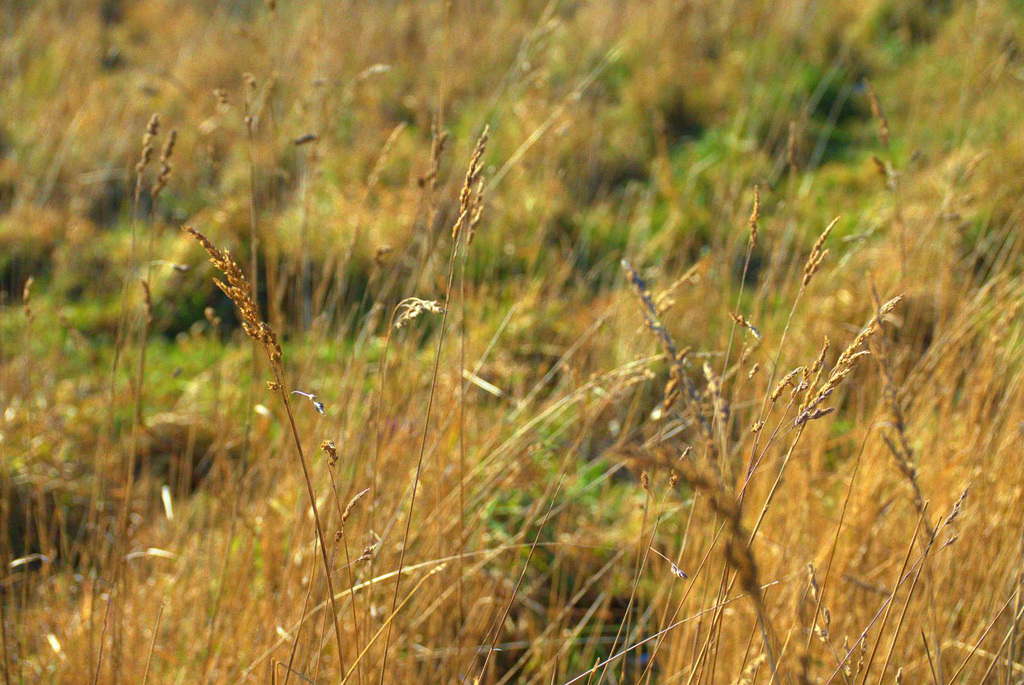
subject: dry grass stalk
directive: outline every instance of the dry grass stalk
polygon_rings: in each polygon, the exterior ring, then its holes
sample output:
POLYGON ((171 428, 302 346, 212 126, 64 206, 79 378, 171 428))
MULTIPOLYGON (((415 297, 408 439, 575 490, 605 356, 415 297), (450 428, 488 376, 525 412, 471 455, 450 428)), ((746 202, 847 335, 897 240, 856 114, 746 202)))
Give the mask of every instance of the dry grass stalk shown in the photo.
POLYGON ((381 149, 380 153, 370 174, 367 181, 367 192, 375 188, 386 165, 393 147, 398 138, 408 125, 404 122, 400 122, 390 133, 381 149))
POLYGON ((750 321, 740 314, 730 313, 730 318, 738 325, 742 328, 749 330, 755 339, 760 340, 761 338, 761 333, 750 321))
POLYGON ((888 149, 890 142, 890 135, 889 124, 876 93, 870 82, 865 81, 865 88, 868 96, 872 114, 877 123, 879 136, 884 148, 888 149))
POLYGON ((159 194, 166 186, 169 180, 172 168, 170 161, 176 141, 177 135, 176 129, 172 129, 169 133, 162 149, 159 164, 159 173, 150 191, 153 198, 156 198, 159 194))
POLYGON ((815 634, 821 642, 830 642, 829 630, 831 622, 831 613, 824 603, 821 594, 821 590, 818 584, 815 571, 813 564, 808 563, 807 567, 808 573, 808 582, 812 600, 815 602, 816 606, 820 606, 821 624, 817 623, 812 627, 815 634))
POLYGON ((264 349, 272 365, 276 368, 282 361, 282 351, 275 332, 263 319, 256 304, 251 297, 251 288, 247 279, 230 254, 215 247, 207 237, 189 225, 182 228, 194 237, 208 253, 210 260, 227 278, 227 284, 215 278, 214 282, 233 302, 241 315, 243 328, 248 336, 260 344, 264 349))
POLYGON ((840 355, 823 385, 815 391, 815 387, 823 366, 824 357, 828 347, 827 339, 818 358, 811 367, 811 371, 804 374, 805 379, 796 389, 807 392, 795 422, 798 425, 821 418, 835 411, 835 407, 821 408, 822 404, 851 373, 860 359, 870 354, 868 351, 858 350, 880 326, 881 320, 892 311, 901 300, 903 296, 897 296, 880 307, 874 319, 863 329, 840 355), (811 372, 815 374, 813 384, 810 378, 811 372))
POLYGON ((710 397, 714 413, 716 419, 724 422, 728 417, 728 408, 725 400, 722 395, 722 379, 715 374, 710 364, 706 362, 702 365, 702 369, 706 382, 706 394, 710 397))
MULTIPOLYGON (((410 496, 409 507, 402 542, 380 668, 380 682, 384 682, 394 619, 399 608, 398 600, 417 496, 427 444, 448 315, 448 305, 450 301, 457 257, 464 228, 479 221, 480 195, 474 192, 474 187, 481 187, 482 162, 489 136, 489 126, 485 125, 472 154, 460 195, 460 208, 458 217, 452 229, 452 245, 440 325, 431 376, 431 380, 410 496)), ((485 657, 483 670, 486 671, 487 657, 485 657)), ((383 385, 383 373, 380 380, 383 385)))
POLYGON ((374 252, 374 263, 379 269, 384 267, 387 256, 393 252, 394 248, 390 245, 379 245, 374 252))
POLYGON ((943 523, 943 527, 947 527, 956 521, 961 513, 962 507, 967 498, 971 487, 969 482, 954 504, 950 513, 944 521, 943 523))
MULTIPOLYGON (((148 122, 142 140, 142 145, 139 160, 135 167, 136 174, 140 176, 148 165, 151 160, 154 149, 153 143, 159 132, 160 116, 154 112, 148 122)), ((141 179, 137 182, 141 183, 141 179)))
POLYGON ((438 302, 431 300, 425 300, 414 297, 410 297, 405 299, 396 306, 395 312, 397 315, 394 319, 393 329, 399 330, 405 327, 414 320, 425 313, 438 314, 444 314, 444 309, 438 302))
MULTIPOLYGON (((670 564, 670 573, 678 579, 685 580, 689 578, 688 574, 686 573, 674 562, 667 556, 652 547, 650 550, 670 564)), ((678 478, 677 474, 673 473, 670 482, 670 490, 674 485, 674 479, 678 478)))
POLYGON ((750 545, 750 537, 742 523, 742 509, 733 494, 727 490, 719 477, 708 467, 701 467, 696 460, 687 458, 678 462, 682 477, 707 496, 709 505, 724 521, 729 533, 725 548, 725 558, 745 592, 749 595, 757 616, 773 676, 777 677, 774 636, 764 606, 757 564, 750 545))
MULTIPOLYGON (((877 312, 871 324, 858 338, 866 338, 879 349, 875 356, 882 376, 884 397, 890 414, 891 431, 883 433, 883 438, 900 472, 904 476, 912 491, 915 509, 923 516, 926 504, 921 490, 913 451, 907 431, 903 407, 891 368, 887 344, 884 334, 879 335, 877 341, 872 337, 875 332, 881 331, 881 320, 892 308, 889 303, 881 305, 876 292, 875 297, 877 312)), ((936 531, 926 522, 923 528, 930 542, 934 542, 936 531)))
POLYGON ((760 194, 759 187, 755 185, 754 190, 754 198, 752 211, 748 221, 750 233, 749 236, 749 243, 750 249, 756 248, 758 237, 758 223, 760 216, 760 194))
POLYGON ((876 315, 869 324, 862 329, 850 344, 840 355, 822 388, 817 393, 816 398, 833 391, 852 371, 859 359, 871 353, 859 349, 876 331, 880 330, 882 320, 896 308, 903 298, 901 294, 880 305, 876 315))
POLYGON ((772 391, 769 396, 771 402, 776 402, 788 386, 795 389, 798 387, 795 383, 796 377, 804 372, 804 367, 800 366, 795 368, 786 374, 783 378, 779 380, 775 387, 772 391))
POLYGON ((802 287, 806 287, 820 267, 825 258, 829 254, 829 249, 823 247, 826 240, 839 220, 839 217, 835 217, 828 225, 816 241, 806 262, 804 268, 804 273, 802 281, 802 287))
POLYGON ((489 126, 485 126, 483 131, 476 144, 467 171, 464 183, 460 192, 458 217, 452 229, 452 239, 457 243, 463 230, 468 229, 470 233, 468 242, 471 242, 473 232, 480 219, 482 208, 483 191, 482 180, 482 160, 487 144, 489 136, 489 126))
POLYGON ((686 374, 683 365, 685 353, 679 352, 673 340, 659 318, 656 305, 646 284, 636 271, 625 259, 621 263, 634 292, 640 302, 642 315, 647 326, 659 341, 669 364, 670 375, 665 387, 662 402, 652 413, 652 419, 658 420, 666 415, 680 395, 685 391, 687 402, 703 429, 706 437, 711 435, 710 422, 700 408, 700 397, 692 382, 686 374))
POLYGON ((283 380, 282 351, 275 332, 261 317, 258 307, 251 297, 249 283, 239 266, 228 253, 219 249, 201 233, 188 225, 182 228, 194 237, 208 253, 210 260, 227 277, 227 284, 215 278, 214 282, 233 302, 241 315, 243 328, 247 334, 264 348, 269 360, 275 377, 274 386, 285 407, 312 510, 330 597, 331 612, 334 623, 339 663, 343 668, 344 656, 333 582, 332 566, 327 554, 327 547, 312 481, 305 458, 289 400, 289 394, 283 380))
POLYGON ((435 123, 432 127, 432 133, 431 146, 428 172, 418 179, 419 186, 433 191, 436 187, 438 177, 440 168, 440 160, 447 142, 448 135, 445 130, 439 130, 435 123))
POLYGON ((895 182, 896 176, 894 168, 890 162, 882 159, 876 155, 872 155, 872 161, 879 176, 886 181, 887 187, 891 190, 895 190, 895 182))
POLYGON ((33 311, 31 305, 31 298, 32 288, 35 281, 34 276, 29 276, 25 282, 22 291, 22 299, 23 313, 27 321, 31 323, 34 317, 33 311))
POLYGON ((323 440, 320 445, 320 449, 324 452, 328 459, 328 465, 333 468, 339 459, 336 447, 334 442, 330 440, 323 440))
POLYGON ((830 344, 829 338, 826 335, 823 340, 823 344, 818 356, 809 368, 802 370, 802 380, 800 386, 806 390, 805 400, 800 408, 801 411, 806 410, 809 403, 811 391, 819 385, 821 375, 824 369, 824 363, 830 344))
POLYGON ((663 315, 677 303, 673 296, 676 291, 685 283, 692 283, 696 281, 696 277, 702 266, 701 261, 690 266, 681 276, 674 281, 670 285, 655 296, 654 301, 656 307, 656 311, 659 316, 663 315))
POLYGON ((150 286, 148 280, 141 280, 140 283, 143 289, 144 305, 145 318, 147 326, 152 326, 154 319, 154 310, 150 286))
MULTIPOLYGON (((991 129, 991 116, 1010 111, 1014 53, 998 40, 963 41, 955 29, 967 24, 980 36, 1001 36, 983 22, 1010 14, 990 3, 982 14, 956 7, 928 25, 946 28, 914 40, 921 57, 955 55, 961 46, 975 67, 935 85, 937 98, 911 99, 884 113, 875 92, 898 94, 903 83, 913 91, 913 70, 901 70, 883 83, 858 86, 845 80, 843 59, 792 79, 792 65, 752 60, 771 55, 780 39, 804 32, 791 18, 774 12, 734 12, 727 31, 748 37, 748 27, 764 29, 755 52, 730 44, 717 27, 700 23, 717 50, 700 54, 701 68, 732 63, 711 93, 690 92, 682 99, 699 128, 692 133, 708 140, 680 157, 691 122, 680 121, 656 51, 624 74, 616 66, 612 87, 599 77, 597 98, 580 88, 545 122, 545 106, 584 61, 562 45, 597 27, 602 40, 622 22, 606 22, 605 12, 564 13, 552 2, 541 15, 502 8, 486 15, 442 2, 456 21, 460 48, 472 47, 472 59, 453 59, 434 101, 437 76, 422 59, 422 40, 433 40, 437 15, 402 6, 396 22, 376 12, 283 4, 279 23, 263 12, 238 21, 235 13, 130 12, 128 24, 104 30, 119 44, 125 30, 145 41, 145 50, 132 50, 130 70, 98 66, 92 58, 58 64, 26 54, 12 62, 9 130, 1 131, 0 220, 6 242, 20 227, 22 208, 67 225, 67 239, 48 257, 4 255, 9 289, 32 273, 6 329, 21 328, 27 345, 9 334, 2 355, 3 444, 21 462, 42 465, 41 483, 28 482, 42 491, 79 467, 79 448, 93 449, 96 474, 89 520, 81 527, 31 500, 27 519, 31 539, 80 530, 44 562, 35 555, 4 549, 4 565, 17 555, 5 580, 4 602, 0 603, 5 679, 186 680, 218 682, 264 675, 279 683, 298 674, 313 681, 336 680, 340 675, 332 662, 320 678, 322 644, 331 642, 330 612, 315 558, 292 563, 294 532, 275 490, 288 488, 284 504, 292 511, 293 462, 281 463, 289 435, 280 435, 278 420, 285 418, 245 396, 258 397, 260 363, 249 374, 244 353, 264 346, 277 374, 281 345, 308 276, 325 297, 314 297, 311 316, 333 317, 340 329, 306 327, 306 315, 290 342, 289 373, 272 376, 267 388, 288 396, 293 380, 330 396, 334 436, 345 436, 345 462, 340 461, 341 438, 322 446, 324 464, 308 464, 314 477, 330 476, 333 519, 350 526, 328 553, 335 583, 349 571, 349 587, 330 594, 353 607, 365 599, 366 616, 354 617, 341 636, 349 663, 361 651, 360 624, 371 634, 385 619, 394 623, 394 660, 383 667, 378 643, 364 658, 384 681, 453 682, 463 678, 503 685, 514 682, 561 682, 606 650, 606 621, 620 619, 622 581, 604 579, 595 562, 615 564, 636 540, 630 512, 635 497, 619 495, 619 453, 632 459, 634 440, 676 451, 687 438, 700 438, 702 416, 714 423, 729 409, 735 421, 715 423, 714 455, 699 461, 712 485, 744 510, 743 492, 721 478, 751 464, 753 473, 789 463, 781 494, 764 520, 764 537, 750 551, 766 584, 778 576, 770 604, 776 630, 823 653, 784 649, 796 682, 826 682, 833 658, 815 643, 824 639, 827 650, 843 628, 857 631, 873 617, 878 593, 889 601, 891 587, 881 586, 900 563, 895 548, 909 509, 921 511, 932 487, 951 501, 920 528, 932 551, 923 584, 937 592, 911 599, 904 588, 906 625, 921 633, 919 642, 899 634, 900 623, 867 625, 873 643, 877 634, 906 680, 1012 681, 1019 673, 1020 592, 1011 618, 992 610, 1020 583, 1013 446, 1019 443, 1021 405, 1020 243, 1014 193, 1002 192, 1002 172, 1012 172, 1015 139, 991 129), (379 337, 452 305, 435 292, 438 203, 432 195, 445 179, 443 126, 448 89, 468 99, 490 84, 478 70, 499 61, 503 67, 515 46, 500 42, 537 18, 538 29, 524 41, 491 104, 468 102, 466 111, 492 111, 512 136, 528 140, 509 162, 517 172, 485 185, 483 164, 456 180, 454 249, 468 253, 487 197, 500 187, 504 215, 478 266, 462 279, 464 353, 440 353, 445 324, 425 326, 412 345, 437 343, 444 382, 438 381, 404 584, 414 585, 421 558, 458 558, 458 591, 453 578, 437 576, 437 592, 424 592, 387 617, 387 584, 393 582, 410 478, 393 476, 410 468, 427 401, 422 351, 410 352, 390 385, 380 378, 389 400, 396 402, 391 417, 366 400, 379 337), (156 229, 170 208, 147 201, 165 196, 171 172, 183 208, 217 196, 218 204, 199 213, 249 246, 240 307, 254 309, 241 350, 213 309, 181 335, 176 330, 196 310, 187 268, 134 252, 135 222, 147 217, 156 229), (135 91, 140 59, 158 61, 144 88, 176 117, 190 123, 210 116, 188 140, 205 158, 191 169, 182 158, 184 139, 154 115, 127 162, 147 200, 131 206, 132 253, 115 227, 122 211, 105 196, 118 187, 123 145, 119 140, 96 142, 137 117, 139 103, 106 102, 93 96, 135 91), (829 323, 846 319, 860 288, 860 273, 875 270, 885 282, 914 293, 916 305, 893 336, 878 332, 834 352, 820 331, 829 323), (148 509, 163 473, 149 470, 152 457, 165 458, 126 431, 147 435, 138 411, 132 426, 132 403, 153 416, 176 398, 182 408, 214 408, 192 435, 173 440, 173 469, 164 490, 173 494, 178 516, 157 521, 148 509), (666 359, 660 377, 646 358, 623 363, 633 344, 623 320, 614 315, 586 329, 589 311, 638 289, 645 318, 652 299, 659 358, 666 359), (538 482, 553 492, 549 452, 587 456, 586 468, 567 473, 565 495, 552 498, 552 543, 543 561, 526 564, 514 549, 532 530, 547 501, 534 496, 538 482), (801 583, 798 558, 812 555, 818 564, 837 493, 848 479, 854 523, 832 542, 835 565, 854 575, 831 585, 832 556, 819 577, 801 583), (632 281, 619 283, 607 272, 623 248, 675 276, 677 260, 700 261, 655 298, 632 281), (261 91, 248 75, 245 89, 217 94, 217 111, 189 101, 211 75, 242 73, 231 52, 240 44, 263 85, 272 69, 285 65, 282 86, 261 91), (892 196, 879 183, 861 183, 864 169, 834 144, 857 135, 863 122, 849 117, 852 99, 870 103, 880 156, 873 159, 892 196), (805 265, 800 227, 835 200, 835 207, 857 207, 858 235, 822 238, 805 265), (293 218, 307 197, 323 210, 323 232, 315 232, 312 259, 327 258, 305 275, 290 241, 293 218), (211 586, 212 612, 165 611, 162 623, 152 598, 211 586), (396 138, 398 121, 423 121, 425 108, 439 102, 428 160, 417 161, 413 137, 396 138), (328 246, 349 215, 372 227, 350 263, 328 246), (124 290, 112 368, 92 368, 106 360, 107 281, 124 290), (494 653, 495 668, 479 677, 468 645, 486 644, 493 633, 527 646, 494 653), (837 251, 844 252, 829 283, 794 310, 783 329, 783 299, 816 283, 837 251), (908 131, 905 167, 894 167, 887 114, 920 118, 908 131), (771 250, 760 233, 762 192, 777 191, 780 241, 771 250), (944 112, 960 111, 954 150, 922 145, 944 112), (383 435, 380 483, 374 472, 373 495, 361 495, 359 479, 370 441, 383 435), (332 59, 330 32, 355 27, 370 40, 364 50, 332 59), (739 362, 733 363, 735 329, 763 325, 779 343, 769 357, 743 334, 739 362), (185 503, 193 458, 213 465, 198 509, 185 503), (475 363, 497 399, 481 396, 455 408, 453 398, 472 391, 459 381, 475 363), (389 66, 349 73, 382 57, 394 62, 396 81, 346 88, 337 98, 335 84, 358 83, 389 66), (99 374, 110 380, 109 422, 99 427, 91 391, 99 374), (178 42, 144 38, 170 18, 170 32, 205 36, 200 51, 178 42), (549 366, 542 392, 530 395, 524 414, 507 411, 525 385, 549 366), (274 644, 277 623, 298 615, 324 621, 319 633, 283 629, 274 644), (134 545, 157 544, 178 553, 180 562, 131 556, 134 545), (655 110, 658 158, 645 158, 650 131, 631 113, 655 110), (418 292, 429 298, 394 314, 397 326, 383 326, 388 303, 418 292), (250 166, 266 164, 265 173, 250 173, 251 237, 244 226, 246 141, 250 166), (864 477, 852 478, 850 447, 861 439, 873 447, 865 453, 864 477), (779 89, 744 93, 754 63, 779 89), (565 449, 564 432, 594 417, 581 448, 565 449), (948 649, 969 651, 975 658, 950 679, 948 649), (655 417, 670 414, 669 421, 647 422, 648 380, 658 378, 655 417), (102 527, 128 501, 127 535, 102 527), (150 366, 158 366, 142 396, 146 333, 152 329, 150 366), (809 432, 792 450, 806 422, 838 413, 839 421, 809 432), (117 371, 121 350, 139 351, 140 369, 117 371), (237 545, 239 529, 259 531, 258 560, 249 545, 237 545), (746 153, 727 171, 718 163, 718 148, 746 153), (359 506, 376 506, 385 512, 357 529, 359 506), (227 448, 247 409, 244 449, 227 448), (132 289, 156 265, 170 266, 161 282, 145 278, 138 294, 132 289), (345 506, 333 479, 358 474, 342 491, 357 494, 345 506), (66 331, 37 328, 34 319, 59 316, 66 331), (354 200, 372 188, 380 201, 350 212, 354 200), (882 369, 878 376, 863 375, 863 357, 870 352, 882 369), (417 193, 399 177, 410 169, 424 173, 417 193), (509 498, 529 490, 526 515, 507 504, 509 498), (686 331, 667 353, 658 333, 686 331), (748 235, 746 262, 740 275, 736 242, 748 235), (984 520, 969 516, 971 497, 986 503, 984 520), (522 598, 509 591, 519 564, 523 569, 522 598), (79 257, 80 233, 102 238, 79 257), (82 555, 81 570, 62 567, 61 557, 82 555), (382 554, 380 570, 362 565, 373 558, 377 538, 382 554), (579 588, 589 607, 566 597, 565 588, 579 588), (897 267, 895 236, 884 236, 886 223, 901 232, 897 267), (505 615, 489 633, 487 623, 508 600, 505 615), (811 621, 801 621, 808 598, 817 598, 811 621), (125 272, 92 278, 108 262, 125 272), (131 498, 128 480, 138 474, 140 497, 131 498), (292 187, 316 179, 300 201, 292 187), (676 302, 687 309, 676 321, 666 314, 676 302), (129 447, 140 468, 121 468, 129 447), (904 507, 898 493, 914 491, 914 507, 904 507), (964 554, 937 554, 956 540, 964 554), (688 355, 684 342, 700 339, 701 350, 688 355), (373 141, 388 138, 375 164, 373 141), (730 215, 736 197, 753 202, 730 215), (508 327, 495 316, 509 302, 508 327), (974 490, 964 488, 966 473, 976 473, 974 490), (994 168, 973 167, 987 153, 994 168), (193 355, 179 372, 176 354, 193 355), (358 427, 376 422, 374 439, 358 427), (905 255, 902 231, 914 237, 905 255), (214 364, 204 357, 227 351, 214 364), (888 472, 879 458, 896 460, 888 472), (398 87, 400 103, 386 97, 398 87)), ((708 504, 704 489, 679 488, 662 532, 695 582, 669 561, 649 583, 645 580, 622 621, 629 646, 619 682, 768 683, 768 657, 745 613, 719 609, 733 591, 709 573, 739 578, 743 549, 727 549, 734 566, 715 558, 717 543, 760 535, 752 517, 740 535, 727 524, 717 539, 713 521, 725 520, 708 504), (659 670, 632 671, 649 656, 641 637, 669 638, 659 670), (673 602, 693 622, 661 635, 674 624, 673 602)), ((40 31, 57 37, 62 54, 93 54, 90 32, 55 29, 56 16, 17 15, 6 42, 16 56, 40 31)), ((848 654, 832 682, 888 681, 895 674, 876 666, 872 675, 863 637, 843 645, 848 654)), ((808 33, 810 52, 827 51, 836 40, 867 61, 887 61, 827 16, 819 34, 808 33)), ((671 17, 670 3, 629 2, 628 19, 658 26, 671 17)), ((302 435, 319 435, 318 404, 299 403, 302 435)), ((751 498, 775 491, 762 472, 749 478, 751 498)), ((35 213, 23 225, 36 241, 35 213)), ((17 469, 2 488, 21 487, 17 469)), ((4 518, 18 513, 5 496, 4 518)), ((714 4, 696 2, 697 17, 714 4)))
POLYGON ((342 524, 348 521, 355 507, 362 498, 369 493, 369 488, 364 488, 364 489, 355 494, 350 500, 343 511, 341 519, 342 524))
POLYGON ((797 154, 798 150, 797 131, 797 124, 795 120, 790 120, 789 124, 786 151, 786 155, 787 165, 792 176, 795 176, 797 172, 797 154))
POLYGON ((762 652, 748 663, 740 675, 736 680, 732 681, 732 685, 752 685, 756 680, 756 676, 757 672, 767 659, 767 654, 762 652))

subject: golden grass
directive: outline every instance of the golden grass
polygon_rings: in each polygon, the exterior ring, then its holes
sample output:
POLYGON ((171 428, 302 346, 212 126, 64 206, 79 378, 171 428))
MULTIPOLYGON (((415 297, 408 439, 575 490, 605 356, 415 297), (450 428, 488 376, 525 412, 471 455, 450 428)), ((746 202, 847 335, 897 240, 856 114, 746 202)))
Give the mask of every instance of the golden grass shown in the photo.
POLYGON ((1010 2, 973 7, 864 1, 808 16, 802 3, 410 3, 337 7, 332 4, 167 2, 20 7, 0 40, 7 89, 0 100, 0 274, 6 296, 0 309, 0 522, 0 666, 5 682, 404 683, 1014 683, 1024 672, 1024 472, 1019 454, 1024 421, 1024 262, 1019 95, 1024 23, 1010 2))

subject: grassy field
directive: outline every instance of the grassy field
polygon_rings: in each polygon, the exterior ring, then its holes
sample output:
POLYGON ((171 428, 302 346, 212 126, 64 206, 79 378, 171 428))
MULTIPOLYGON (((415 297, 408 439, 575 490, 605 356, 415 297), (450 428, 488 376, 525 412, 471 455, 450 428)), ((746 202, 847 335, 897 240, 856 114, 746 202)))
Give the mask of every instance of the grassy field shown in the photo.
POLYGON ((1018 0, 512 0, 380 0, 0 0, 0 683, 106 683, 827 684, 1024 683, 1024 5, 1018 0))

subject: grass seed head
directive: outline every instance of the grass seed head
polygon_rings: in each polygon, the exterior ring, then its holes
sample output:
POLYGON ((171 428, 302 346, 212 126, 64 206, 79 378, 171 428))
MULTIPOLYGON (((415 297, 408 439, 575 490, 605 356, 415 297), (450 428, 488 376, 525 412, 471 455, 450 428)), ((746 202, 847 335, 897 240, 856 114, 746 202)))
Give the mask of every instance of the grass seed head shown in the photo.
POLYGON ((482 171, 482 160, 489 137, 489 126, 485 126, 475 146, 462 188, 460 192, 458 217, 453 227, 452 235, 453 241, 457 242, 463 230, 468 227, 472 228, 473 224, 479 222, 479 213, 481 209, 483 188, 481 175, 482 171))
POLYGON ((865 81, 864 85, 868 96, 872 114, 877 124, 879 136, 884 148, 888 149, 890 142, 890 133, 889 124, 876 93, 870 82, 865 81))
POLYGON ((147 167, 152 157, 153 151, 153 143, 159 131, 160 115, 154 112, 148 122, 142 140, 142 146, 140 154, 140 158, 135 168, 137 174, 141 174, 143 170, 147 167))
POLYGON ((241 315, 243 327, 248 336, 261 344, 273 364, 279 364, 282 357, 282 351, 275 332, 267 323, 263 321, 257 306, 250 296, 250 285, 241 269, 228 252, 219 249, 204 235, 190 226, 183 226, 184 230, 194 237, 207 252, 211 261, 225 276, 227 280, 226 284, 218 279, 214 279, 215 284, 232 300, 241 315))
POLYGON ((839 220, 840 217, 836 217, 828 225, 816 241, 806 262, 804 268, 804 274, 801 286, 805 287, 809 284, 813 276, 819 269, 822 263, 829 253, 828 249, 823 247, 825 242, 839 220))
POLYGON ((170 161, 176 141, 177 135, 176 129, 172 129, 168 134, 161 152, 160 161, 160 169, 157 177, 153 184, 151 191, 151 195, 155 198, 166 186, 169 180, 172 167, 170 161))
POLYGON ((369 493, 370 488, 365 488, 355 495, 354 495, 347 505, 343 512, 341 520, 343 525, 345 524, 350 517, 355 507, 361 499, 369 493))
POLYGON ((397 305, 395 310, 397 315, 393 325, 396 330, 400 330, 424 313, 437 314, 444 314, 444 309, 438 302, 431 300, 425 300, 415 297, 411 297, 404 300, 397 305))
POLYGON ((33 312, 31 306, 31 293, 33 285, 35 281, 34 276, 29 276, 24 283, 22 295, 23 299, 23 310, 25 318, 30 322, 33 320, 33 312))
POLYGON ((320 449, 324 452, 328 459, 328 464, 330 467, 334 467, 338 460, 338 455, 335 443, 330 440, 323 440, 320 445, 320 449))
POLYGON ((750 249, 756 248, 758 236, 758 223, 760 216, 760 200, 759 187, 755 185, 754 190, 754 198, 752 211, 748 221, 750 233, 749 242, 750 249))

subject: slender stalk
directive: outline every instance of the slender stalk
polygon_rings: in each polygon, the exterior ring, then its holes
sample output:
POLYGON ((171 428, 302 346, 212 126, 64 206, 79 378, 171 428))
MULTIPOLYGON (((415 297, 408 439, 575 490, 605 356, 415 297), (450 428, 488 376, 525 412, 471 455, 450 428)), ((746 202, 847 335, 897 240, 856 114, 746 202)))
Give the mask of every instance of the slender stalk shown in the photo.
MULTIPOLYGON (((458 235, 453 243, 448 272, 441 323, 435 355, 429 392, 416 467, 411 491, 409 508, 404 532, 390 613, 393 619, 397 607, 401 581, 414 511, 415 503, 425 452, 430 422, 436 391, 437 380, 448 315, 449 304, 455 269, 455 263, 460 243, 458 235)), ((387 660, 393 624, 389 619, 386 633, 380 671, 379 683, 383 685, 385 677, 387 660)))
MULTIPOLYGON (((331 485, 339 522, 340 529, 332 551, 332 569, 334 560, 337 556, 339 545, 343 548, 346 563, 345 567, 348 579, 351 612, 356 652, 361 651, 361 643, 355 595, 353 591, 355 581, 352 570, 353 562, 351 558, 348 546, 348 532, 346 526, 346 514, 342 511, 333 467, 329 471, 331 485)), ((357 664, 357 683, 363 683, 361 664, 357 664)))
MULTIPOLYGON (((918 531, 925 516, 925 510, 921 509, 915 531, 908 546, 906 554, 899 572, 896 577, 896 582, 890 596, 879 628, 878 635, 875 641, 864 669, 864 674, 861 681, 862 685, 866 683, 873 662, 883 635, 886 625, 888 621, 896 594, 901 584, 909 562, 911 554, 915 545, 918 531)), ((925 548, 926 555, 929 548, 925 548)))
POLYGON ((1 666, 2 664, 5 685, 11 685, 10 674, 10 668, 8 658, 8 651, 6 621, 6 598, 0 592, 0 647, 3 651, 1 666))
POLYGON ((93 685, 97 685, 100 681, 100 675, 102 668, 105 640, 109 618, 111 605, 114 598, 108 595, 107 603, 104 616, 99 641, 99 647, 95 667, 93 681, 93 685))
POLYGON ((311 593, 314 585, 316 566, 316 549, 318 545, 318 538, 314 538, 314 548, 310 566, 307 588, 304 598, 298 626, 293 639, 292 649, 290 651, 285 676, 284 685, 288 684, 292 671, 294 660, 298 647, 301 629, 306 617, 311 593))
POLYGON ((458 466, 458 541, 457 586, 456 590, 458 626, 456 663, 461 663, 465 619, 464 610, 464 576, 465 566, 464 557, 466 541, 465 532, 465 477, 466 443, 465 410, 467 384, 462 376, 466 368, 466 342, 467 341, 465 291, 466 265, 468 250, 462 254, 460 281, 460 339, 459 410, 458 423, 459 443, 458 466))
POLYGON ((326 575, 340 668, 344 672, 344 657, 333 582, 332 578, 330 561, 327 555, 327 547, 324 535, 323 528, 310 473, 306 461, 290 403, 288 390, 284 383, 279 363, 271 363, 273 370, 279 394, 284 405, 302 472, 314 518, 317 536, 320 542, 320 549, 326 575))
POLYGON ((153 630, 153 634, 147 658, 142 685, 146 685, 148 682, 156 643, 163 612, 165 607, 166 606, 161 602, 153 630))

